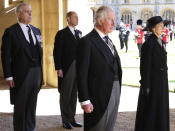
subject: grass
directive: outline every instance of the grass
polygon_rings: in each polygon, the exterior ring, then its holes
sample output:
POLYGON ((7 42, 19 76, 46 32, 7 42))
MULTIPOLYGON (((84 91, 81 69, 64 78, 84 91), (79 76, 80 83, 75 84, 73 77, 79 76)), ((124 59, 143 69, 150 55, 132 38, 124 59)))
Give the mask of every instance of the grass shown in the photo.
MULTIPOLYGON (((125 49, 121 50, 120 49, 120 45, 118 37, 118 31, 114 31, 111 35, 111 40, 112 38, 113 42, 117 48, 117 50, 119 54, 121 61, 123 71, 122 84, 123 86, 140 87, 140 82, 139 84, 140 76, 140 71, 139 69, 140 61, 138 57, 138 52, 137 43, 136 45, 133 39, 134 35, 134 32, 131 32, 129 38, 128 47, 128 51, 129 52, 125 53, 125 49)), ((175 63, 175 40, 173 41, 171 41, 167 46, 167 50, 168 56, 167 54, 168 61, 167 61, 168 66, 169 90, 170 92, 174 92, 175 90, 175 69, 174 71, 175 63)))

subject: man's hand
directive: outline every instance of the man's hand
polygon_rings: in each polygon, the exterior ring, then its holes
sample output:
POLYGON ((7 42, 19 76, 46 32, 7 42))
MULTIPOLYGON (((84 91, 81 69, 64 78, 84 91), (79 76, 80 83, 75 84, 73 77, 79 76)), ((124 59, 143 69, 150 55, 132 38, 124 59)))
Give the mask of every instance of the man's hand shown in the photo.
POLYGON ((61 69, 57 71, 58 78, 59 77, 63 78, 63 71, 61 69))
POLYGON ((91 104, 82 105, 82 109, 87 113, 91 113, 93 110, 94 109, 92 104, 90 103, 91 104))
POLYGON ((15 86, 15 84, 13 80, 7 80, 7 83, 9 87, 14 88, 15 86))

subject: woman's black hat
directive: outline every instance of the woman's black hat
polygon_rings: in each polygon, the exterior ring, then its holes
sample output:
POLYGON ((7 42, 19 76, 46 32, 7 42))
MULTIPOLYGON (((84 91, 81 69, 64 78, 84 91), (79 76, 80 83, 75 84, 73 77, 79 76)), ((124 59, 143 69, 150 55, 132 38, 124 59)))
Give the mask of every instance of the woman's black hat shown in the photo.
POLYGON ((161 16, 154 16, 150 18, 147 20, 146 27, 142 30, 145 31, 151 31, 154 26, 161 22, 163 22, 163 20, 161 16))

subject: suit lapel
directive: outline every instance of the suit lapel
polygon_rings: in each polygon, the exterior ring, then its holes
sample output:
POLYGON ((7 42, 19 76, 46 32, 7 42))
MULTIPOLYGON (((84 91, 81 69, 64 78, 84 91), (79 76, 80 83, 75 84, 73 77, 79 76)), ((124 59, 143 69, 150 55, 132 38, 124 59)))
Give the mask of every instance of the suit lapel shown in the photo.
POLYGON ((112 53, 107 45, 102 39, 99 35, 94 29, 91 33, 92 35, 92 37, 91 37, 94 44, 97 48, 103 55, 105 58, 107 62, 110 66, 110 68, 111 66, 113 70, 113 58, 114 58, 112 53))
POLYGON ((39 48, 39 54, 41 58, 42 56, 42 51, 41 42, 39 42, 36 36, 36 34, 38 34, 35 30, 33 26, 31 24, 30 26, 34 34, 36 41, 36 46, 40 47, 39 48))
POLYGON ((16 24, 17 36, 18 36, 20 40, 23 45, 25 51, 28 56, 32 58, 32 56, 31 52, 28 47, 30 45, 26 42, 28 42, 26 39, 24 34, 19 24, 16 24))
POLYGON ((68 35, 72 37, 70 37, 74 42, 75 43, 77 44, 78 43, 75 37, 69 28, 70 27, 66 27, 65 29, 68 35))

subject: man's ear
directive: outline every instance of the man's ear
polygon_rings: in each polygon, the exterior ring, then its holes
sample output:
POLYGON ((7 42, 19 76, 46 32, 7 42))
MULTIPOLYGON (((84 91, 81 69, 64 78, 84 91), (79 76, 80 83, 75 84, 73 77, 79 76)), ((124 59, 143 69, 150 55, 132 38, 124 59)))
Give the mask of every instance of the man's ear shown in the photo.
POLYGON ((16 14, 18 19, 20 18, 20 13, 19 12, 16 14))
POLYGON ((97 20, 99 25, 101 26, 103 22, 101 18, 98 18, 97 20))
POLYGON ((70 17, 67 17, 67 21, 69 24, 70 20, 70 17))

